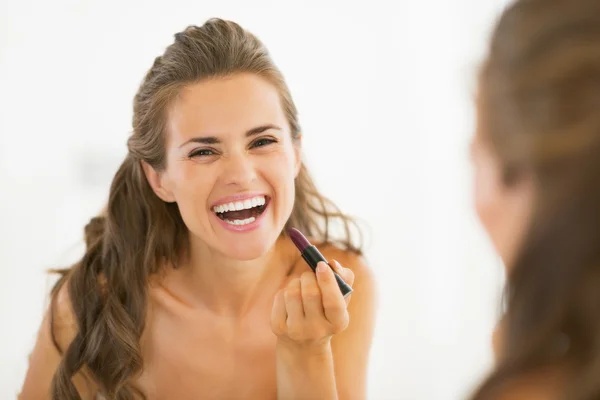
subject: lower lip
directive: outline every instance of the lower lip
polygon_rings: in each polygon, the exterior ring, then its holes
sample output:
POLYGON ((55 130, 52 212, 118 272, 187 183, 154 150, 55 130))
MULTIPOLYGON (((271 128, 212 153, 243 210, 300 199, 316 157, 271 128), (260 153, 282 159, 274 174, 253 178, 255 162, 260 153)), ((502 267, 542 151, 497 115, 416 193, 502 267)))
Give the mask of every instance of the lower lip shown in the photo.
POLYGON ((260 225, 263 218, 270 206, 270 200, 266 205, 263 211, 253 222, 243 225, 236 225, 230 224, 218 217, 215 213, 211 211, 211 213, 216 220, 226 229, 230 231, 237 232, 248 232, 257 229, 260 225))

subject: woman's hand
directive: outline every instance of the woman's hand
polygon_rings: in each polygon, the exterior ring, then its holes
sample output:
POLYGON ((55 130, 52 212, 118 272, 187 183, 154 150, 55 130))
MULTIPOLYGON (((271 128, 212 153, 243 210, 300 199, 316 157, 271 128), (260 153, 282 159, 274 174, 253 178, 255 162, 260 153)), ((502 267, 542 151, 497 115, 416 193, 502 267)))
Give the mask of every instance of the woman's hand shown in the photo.
POLYGON ((354 280, 354 275, 351 270, 344 268, 336 261, 332 259, 331 268, 324 261, 318 264, 316 273, 309 271, 302 274, 300 278, 296 278, 290 281, 287 286, 278 292, 274 301, 271 319, 272 330, 278 336, 278 346, 308 350, 329 349, 329 342, 332 335, 342 332, 348 326, 349 318, 347 308, 351 295, 344 299, 335 279, 332 268, 352 287, 354 280))

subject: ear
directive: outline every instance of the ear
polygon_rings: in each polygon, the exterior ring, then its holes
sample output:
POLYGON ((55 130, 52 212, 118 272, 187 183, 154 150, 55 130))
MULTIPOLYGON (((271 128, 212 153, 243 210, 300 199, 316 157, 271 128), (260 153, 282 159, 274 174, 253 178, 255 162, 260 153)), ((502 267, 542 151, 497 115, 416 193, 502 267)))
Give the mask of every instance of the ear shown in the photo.
POLYGON ((150 165, 144 161, 140 161, 147 180, 152 189, 159 198, 164 201, 170 203, 175 202, 175 199, 169 187, 168 181, 164 174, 158 172, 150 165))
POLYGON ((301 153, 302 145, 301 147, 302 141, 302 134, 300 133, 296 139, 294 145, 293 144, 294 150, 294 178, 295 178, 299 175, 300 169, 302 165, 302 151, 301 153))

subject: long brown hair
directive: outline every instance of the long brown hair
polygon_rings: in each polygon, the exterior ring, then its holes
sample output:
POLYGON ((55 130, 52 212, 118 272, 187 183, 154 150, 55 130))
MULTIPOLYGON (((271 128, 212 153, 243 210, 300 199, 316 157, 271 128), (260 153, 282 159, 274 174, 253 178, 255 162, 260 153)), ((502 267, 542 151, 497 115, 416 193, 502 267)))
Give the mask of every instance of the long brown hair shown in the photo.
MULTIPOLYGON (((278 89, 293 139, 299 139, 300 131, 296 109, 282 75, 273 63, 267 50, 257 38, 235 23, 218 19, 210 19, 202 27, 192 26, 175 35, 175 40, 154 63, 141 84, 133 103, 133 132, 127 143, 129 152, 113 179, 106 211, 91 220, 85 230, 87 250, 82 259, 71 268, 62 271, 63 275, 52 291, 53 303, 60 288, 66 281, 78 329, 75 338, 66 349, 53 381, 52 399, 79 399, 71 378, 83 368, 100 388, 103 395, 111 399, 131 399, 145 396, 132 382, 143 366, 140 341, 144 326, 147 305, 146 299, 148 278, 166 264, 177 266, 178 256, 187 244, 188 231, 175 204, 165 203, 156 196, 147 181, 140 163, 144 161, 159 171, 165 168, 165 139, 166 109, 182 87, 209 78, 217 78, 239 73, 253 73, 264 77, 278 89)), ((351 237, 353 220, 340 212, 335 205, 319 193, 306 168, 303 164, 295 181, 295 203, 287 226, 294 226, 321 242, 333 242, 330 224, 337 221, 345 233, 336 243, 347 250, 360 252, 359 247, 351 237)))
POLYGON ((508 384, 543 371, 555 371, 564 381, 564 394, 574 400, 600 398, 600 0, 519 0, 510 5, 499 19, 492 37, 488 58, 483 67, 480 84, 480 105, 483 116, 482 136, 498 156, 503 166, 505 185, 513 185, 525 174, 533 178, 536 193, 532 221, 515 263, 509 269, 506 288, 503 342, 497 365, 475 394, 474 399, 492 399, 508 384))

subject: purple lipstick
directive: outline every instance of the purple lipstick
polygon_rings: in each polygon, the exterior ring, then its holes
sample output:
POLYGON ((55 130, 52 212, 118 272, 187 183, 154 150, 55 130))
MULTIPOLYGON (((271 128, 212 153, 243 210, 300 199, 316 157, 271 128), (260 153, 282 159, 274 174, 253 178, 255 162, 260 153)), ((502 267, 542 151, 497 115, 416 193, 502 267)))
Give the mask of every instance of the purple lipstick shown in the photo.
MULTIPOLYGON (((324 257, 315 246, 311 244, 305 236, 298 230, 294 228, 290 228, 288 231, 289 236, 293 242, 300 251, 303 258, 314 272, 316 269, 317 264, 322 261, 329 265, 328 261, 324 257)), ((352 288, 334 271, 334 275, 340 289, 345 299, 352 291, 352 288)))

